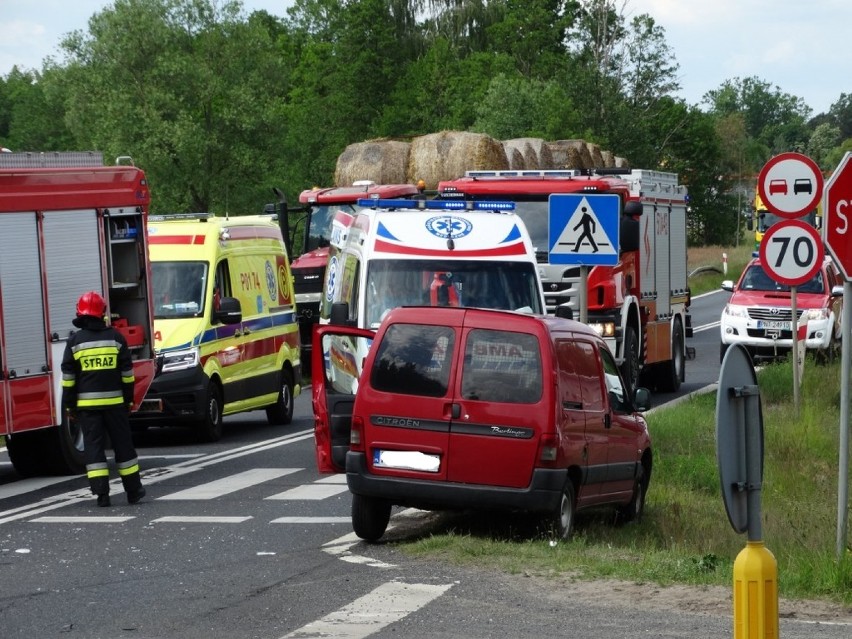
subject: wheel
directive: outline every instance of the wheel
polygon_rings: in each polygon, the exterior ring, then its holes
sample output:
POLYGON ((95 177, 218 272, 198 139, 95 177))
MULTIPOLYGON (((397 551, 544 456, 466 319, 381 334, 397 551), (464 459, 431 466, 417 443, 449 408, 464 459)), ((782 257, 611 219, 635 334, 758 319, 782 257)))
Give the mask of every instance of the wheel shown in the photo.
POLYGON ((838 347, 836 338, 833 333, 828 345, 825 349, 819 349, 814 352, 814 356, 815 362, 819 365, 829 365, 833 363, 836 357, 838 347))
POLYGON ((682 326, 679 320, 675 320, 672 337, 672 359, 659 365, 655 381, 655 385, 657 390, 665 392, 674 392, 678 390, 684 377, 685 365, 685 354, 684 331, 682 326))
POLYGON ((570 538, 573 528, 576 510, 576 504, 575 489, 573 483, 570 479, 566 479, 558 508, 552 516, 552 527, 555 537, 559 540, 566 540, 570 538))
POLYGON ((353 529, 358 537, 369 542, 375 542, 381 538, 386 530, 389 522, 391 510, 391 503, 377 498, 353 494, 352 499, 351 514, 353 529))
POLYGON ((205 442, 213 442, 217 441, 221 438, 223 429, 223 403, 221 391, 216 383, 211 381, 208 386, 205 404, 205 413, 197 424, 196 428, 199 440, 205 442))
POLYGON ((632 326, 628 326, 625 331, 623 347, 624 360, 621 367, 621 373, 627 388, 625 389, 628 397, 633 398, 638 383, 640 371, 638 338, 635 330, 632 326))
POLYGON ((632 498, 626 505, 617 508, 617 522, 624 523, 641 520, 644 510, 646 492, 647 486, 643 478, 638 478, 635 483, 632 498))
POLYGON ((272 425, 283 425, 290 424, 292 420, 294 408, 294 384, 292 372, 285 369, 281 371, 280 389, 276 403, 267 407, 266 412, 268 422, 272 425))
POLYGON ((8 453, 16 472, 23 477, 31 477, 41 475, 76 475, 85 472, 82 431, 77 422, 70 422, 65 416, 61 425, 53 427, 15 434, 7 439, 8 453))
POLYGON ((49 429, 45 432, 52 441, 55 453, 52 460, 53 473, 58 474, 80 474, 85 472, 84 445, 82 429, 77 421, 69 421, 65 414, 62 423, 54 429, 49 429))

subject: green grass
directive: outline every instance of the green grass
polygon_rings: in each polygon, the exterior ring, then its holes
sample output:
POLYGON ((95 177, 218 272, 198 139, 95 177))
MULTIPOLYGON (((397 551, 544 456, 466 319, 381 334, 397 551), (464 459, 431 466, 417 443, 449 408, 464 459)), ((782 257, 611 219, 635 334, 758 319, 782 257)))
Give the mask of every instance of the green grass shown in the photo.
MULTIPOLYGON (((612 578, 665 585, 678 584, 731 586, 735 556, 746 546, 746 535, 736 533, 730 525, 722 501, 715 451, 715 393, 693 397, 674 407, 658 409, 647 416, 655 450, 654 470, 643 520, 637 524, 614 526, 611 508, 581 513, 572 539, 554 545, 541 527, 520 516, 447 515, 427 536, 393 541, 412 554, 524 574, 559 575, 582 579, 612 578)), ((808 360, 803 377, 800 410, 796 416, 792 395, 792 370, 789 363, 774 364, 758 372, 765 433, 764 484, 762 494, 763 541, 777 560, 779 594, 786 598, 823 599, 852 605, 852 552, 836 560, 839 418, 839 364, 821 368, 808 360)))
POLYGON ((687 264, 688 273, 692 274, 688 279, 688 284, 693 296, 719 289, 722 281, 728 279, 736 281, 746 265, 752 256, 753 244, 744 240, 737 247, 721 247, 717 246, 701 247, 690 247, 688 251, 687 264), (724 272, 723 252, 727 257, 727 273, 724 272))

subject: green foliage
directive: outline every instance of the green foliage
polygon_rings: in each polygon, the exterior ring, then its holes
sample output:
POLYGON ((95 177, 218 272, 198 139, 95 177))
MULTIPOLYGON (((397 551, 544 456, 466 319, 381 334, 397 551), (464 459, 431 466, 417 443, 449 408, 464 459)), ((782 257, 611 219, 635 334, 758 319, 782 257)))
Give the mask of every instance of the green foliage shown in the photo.
MULTIPOLYGON (((443 516, 423 537, 401 537, 394 542, 408 552, 524 573, 589 579, 607 577, 663 584, 730 584, 734 560, 746 542, 732 530, 722 502, 715 448, 716 393, 706 393, 646 415, 654 444, 654 467, 643 520, 638 525, 614 526, 610 509, 579 513, 575 535, 568 543, 553 544, 546 532, 520 517, 443 516)), ((807 360, 802 383, 801 409, 797 415, 793 405, 791 364, 781 362, 758 371, 764 426, 764 478, 762 494, 763 536, 767 547, 778 561, 779 595, 789 598, 821 598, 852 604, 852 554, 836 560, 835 549, 839 413, 838 365, 820 367, 807 360)))

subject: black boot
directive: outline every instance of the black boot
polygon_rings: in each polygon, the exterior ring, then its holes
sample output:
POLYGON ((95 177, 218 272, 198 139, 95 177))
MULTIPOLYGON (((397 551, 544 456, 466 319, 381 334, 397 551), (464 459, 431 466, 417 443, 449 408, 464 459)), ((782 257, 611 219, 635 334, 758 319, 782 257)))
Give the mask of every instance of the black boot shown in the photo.
POLYGON ((97 505, 100 507, 108 507, 111 505, 110 498, 109 494, 98 494, 97 497, 97 505))
POLYGON ((139 489, 132 491, 127 491, 127 499, 129 504, 134 504, 140 501, 146 494, 145 487, 140 487, 139 489))

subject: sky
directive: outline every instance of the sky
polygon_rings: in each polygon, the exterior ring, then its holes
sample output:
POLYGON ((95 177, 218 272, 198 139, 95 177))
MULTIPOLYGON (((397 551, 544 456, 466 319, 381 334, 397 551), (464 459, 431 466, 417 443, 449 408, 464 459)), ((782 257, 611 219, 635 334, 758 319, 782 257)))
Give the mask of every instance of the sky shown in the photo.
MULTIPOLYGON (((678 95, 690 104, 701 106, 703 97, 707 92, 718 88, 725 80, 755 76, 786 93, 802 98, 815 114, 826 112, 842 93, 852 94, 852 57, 848 49, 852 31, 852 0, 656 0, 616 0, 619 7, 624 3, 627 15, 649 13, 663 29, 679 66, 678 79, 682 88, 678 95)), ((0 0, 0 75, 7 75, 14 65, 28 69, 40 69, 45 56, 52 56, 61 62, 59 43, 65 34, 78 29, 85 30, 90 16, 113 4, 110 0, 0 0)), ((290 0, 243 0, 245 11, 263 9, 274 15, 283 16, 290 0)))

